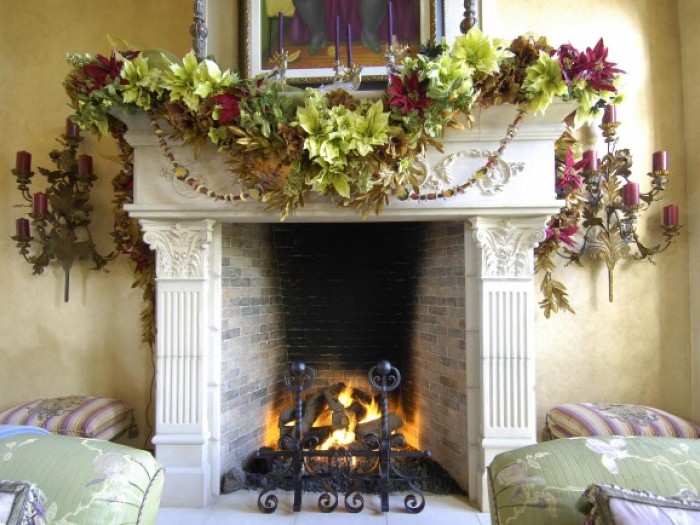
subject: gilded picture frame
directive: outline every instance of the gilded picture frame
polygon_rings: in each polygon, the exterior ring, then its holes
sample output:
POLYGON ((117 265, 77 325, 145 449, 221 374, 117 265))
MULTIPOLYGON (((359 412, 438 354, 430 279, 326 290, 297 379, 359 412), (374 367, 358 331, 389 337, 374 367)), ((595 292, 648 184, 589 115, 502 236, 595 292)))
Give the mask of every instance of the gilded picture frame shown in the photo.
POLYGON ((273 57, 281 47, 290 55, 286 76, 289 84, 318 85, 332 81, 336 57, 345 65, 351 60, 362 67, 362 81, 385 81, 387 77, 386 60, 387 38, 390 24, 400 44, 408 46, 408 53, 415 56, 420 45, 430 41, 440 42, 445 29, 445 3, 440 0, 345 0, 242 0, 240 17, 241 25, 241 73, 248 78, 271 72, 274 67, 273 57), (373 21, 371 28, 364 23, 365 18, 373 21))

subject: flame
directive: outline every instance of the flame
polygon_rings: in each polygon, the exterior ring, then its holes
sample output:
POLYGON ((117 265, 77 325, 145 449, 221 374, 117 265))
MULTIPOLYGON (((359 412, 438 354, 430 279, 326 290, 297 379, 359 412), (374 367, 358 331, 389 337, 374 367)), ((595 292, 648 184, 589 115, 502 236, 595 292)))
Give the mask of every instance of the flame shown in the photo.
POLYGON ((366 410, 366 414, 360 422, 362 423, 376 419, 381 418, 381 412, 377 400, 373 397, 371 400, 370 404, 362 403, 366 410))
MULTIPOLYGON (((334 447, 346 446, 354 442, 356 438, 355 429, 358 422, 354 414, 348 413, 350 423, 345 429, 339 429, 334 431, 319 448, 322 450, 328 450, 334 447)), ((369 404, 360 401, 366 412, 360 423, 373 420, 382 417, 377 400, 373 397, 369 404)), ((345 408, 350 407, 355 400, 353 396, 354 390, 351 386, 345 386, 343 390, 338 395, 337 399, 345 408)))

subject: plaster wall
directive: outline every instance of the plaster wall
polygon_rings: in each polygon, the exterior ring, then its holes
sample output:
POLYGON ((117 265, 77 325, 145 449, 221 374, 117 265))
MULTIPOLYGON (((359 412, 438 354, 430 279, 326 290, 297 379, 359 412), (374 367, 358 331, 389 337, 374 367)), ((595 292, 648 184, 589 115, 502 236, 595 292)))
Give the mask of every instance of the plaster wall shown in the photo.
MULTIPOLYGON (((657 258, 657 266, 642 262, 624 263, 615 270, 614 303, 608 303, 607 274, 603 262, 586 261, 584 268, 559 266, 557 273, 567 286, 575 315, 560 312, 548 320, 539 312, 536 323, 537 353, 536 393, 538 417, 541 421, 546 410, 554 405, 566 402, 597 401, 650 404, 687 417, 691 415, 688 231, 687 226, 678 241, 657 258)), ((683 108, 679 17, 685 26, 696 28, 700 19, 696 2, 687 1, 681 17, 676 0, 630 2, 623 0, 592 0, 582 3, 547 0, 498 0, 482 2, 484 31, 491 36, 511 37, 528 31, 547 36, 551 44, 570 42, 577 47, 593 46, 601 35, 609 49, 608 59, 626 71, 625 100, 618 110, 620 147, 630 148, 634 158, 633 177, 647 191, 652 152, 661 149, 669 150, 672 173, 664 201, 655 204, 641 219, 643 238, 652 246, 662 241, 657 226, 661 221, 661 211, 664 204, 675 203, 681 207, 681 223, 687 225, 690 218, 686 188, 693 175, 686 167, 686 147, 691 145, 684 137, 684 122, 698 114, 698 106, 683 108)), ((601 139, 597 147, 600 158, 605 149, 601 139)))
MULTIPOLYGON (((42 276, 31 276, 31 267, 20 258, 10 237, 22 210, 12 207, 22 202, 10 172, 16 150, 25 149, 34 153, 33 164, 51 168, 48 157, 70 111, 61 84, 67 71, 66 52, 108 53, 107 34, 117 36, 143 47, 161 47, 181 56, 190 48, 191 0, 124 0, 118 4, 94 2, 88 6, 80 0, 13 2, 0 0, 0 127, 0 169, 4 174, 0 194, 0 249, 2 304, 0 311, 0 410, 29 399, 82 392, 120 397, 135 406, 143 433, 133 444, 142 444, 152 368, 148 346, 140 342, 140 290, 131 288, 132 273, 125 259, 109 265, 110 274, 89 271, 87 263, 81 263, 72 271, 70 303, 62 303, 63 275, 53 266, 42 276)), ((567 284, 576 315, 561 313, 548 320, 537 314, 537 390, 539 419, 553 404, 582 400, 648 403, 689 417, 691 412, 691 366, 689 282, 697 297, 697 278, 690 279, 688 233, 693 231, 692 221, 678 242, 658 258, 657 266, 636 262, 621 266, 615 275, 615 303, 607 302, 607 276, 600 264, 587 264, 586 268, 561 268, 560 277, 567 284)), ((695 0, 590 0, 584 4, 553 0, 484 0, 484 30, 492 36, 510 38, 527 31, 547 35, 552 43, 572 42, 576 46, 592 45, 602 35, 610 49, 610 59, 627 71, 626 100, 619 110, 621 146, 631 148, 635 158, 635 178, 641 181, 655 149, 668 149, 673 171, 666 202, 657 204, 641 221, 645 233, 660 221, 661 206, 669 201, 681 205, 681 221, 688 225, 698 189, 687 166, 698 166, 698 125, 691 120, 700 114, 699 102, 683 101, 683 80, 688 92, 700 79, 690 66, 681 74, 680 44, 691 51, 682 58, 689 65, 697 54, 699 36, 691 34, 700 17, 695 0)), ((111 178, 118 169, 111 140, 99 142, 90 137, 82 150, 95 156, 95 170, 100 176, 93 194, 94 224, 98 244, 105 252, 111 250, 111 178)))
MULTIPOLYGON (((132 273, 125 257, 108 264, 109 273, 90 271, 89 260, 78 263, 71 272, 70 302, 63 303, 63 273, 53 264, 42 276, 33 276, 31 266, 22 259, 10 237, 15 234, 14 220, 27 211, 13 206, 23 203, 10 170, 15 165, 15 151, 24 150, 32 152, 34 170, 38 166, 53 168, 48 153, 60 145, 54 141, 65 130, 65 119, 71 112, 61 84, 68 70, 66 52, 110 53, 107 35, 121 38, 138 46, 170 49, 179 56, 190 48, 189 29, 192 5, 189 0, 126 0, 119 2, 84 2, 79 0, 15 2, 0 0, 0 169, 0 288, 2 295, 0 310, 0 410, 31 399, 80 393, 111 396, 126 400, 135 408, 141 434, 131 443, 142 446, 148 433, 145 417, 153 368, 148 345, 141 343, 139 313, 142 305, 140 289, 131 289, 132 273)), ((93 232, 100 251, 107 253, 112 250, 111 178, 119 170, 113 141, 108 138, 100 142, 90 138, 84 142, 81 151, 93 155, 95 172, 99 177, 93 192, 93 232)), ((39 175, 35 175, 35 192, 44 188, 39 175)))
MULTIPOLYGON (((697 261, 700 256, 700 240, 698 236, 700 221, 698 214, 700 210, 700 168, 700 150, 697 146, 700 142, 700 123, 697 117, 700 113, 700 101, 696 95, 697 87, 700 83, 700 71, 697 67, 700 56, 700 35, 697 30, 697 24, 700 19, 700 3, 693 0, 679 0, 679 18, 682 50, 681 54, 683 77, 682 85, 683 93, 685 145, 687 153, 686 164, 688 212, 689 261, 697 261)), ((695 421, 700 420, 700 275, 697 265, 690 263, 690 286, 691 344, 693 356, 692 369, 692 414, 695 421)))

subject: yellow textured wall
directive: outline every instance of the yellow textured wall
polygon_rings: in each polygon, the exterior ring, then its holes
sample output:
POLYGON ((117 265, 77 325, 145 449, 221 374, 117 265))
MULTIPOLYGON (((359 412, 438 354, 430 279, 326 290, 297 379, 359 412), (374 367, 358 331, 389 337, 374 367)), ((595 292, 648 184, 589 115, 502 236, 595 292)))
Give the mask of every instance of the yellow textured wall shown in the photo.
MULTIPOLYGON (((191 0, 125 0, 118 2, 87 2, 79 0, 34 0, 27 2, 0 0, 0 175, 0 250, 2 304, 0 316, 0 410, 36 398, 80 393, 113 396, 126 400, 135 407, 142 432, 135 444, 143 444, 146 436, 145 415, 152 369, 148 345, 141 344, 138 314, 141 307, 140 291, 131 289, 132 273, 124 257, 108 265, 109 273, 89 271, 88 261, 80 262, 71 273, 70 301, 65 305, 62 297, 63 277, 54 265, 42 276, 32 276, 30 265, 20 257, 10 236, 14 235, 14 222, 24 211, 13 206, 23 203, 10 170, 14 166, 16 150, 27 150, 33 153, 33 166, 53 167, 48 156, 49 150, 59 146, 54 140, 65 128, 65 118, 71 112, 61 85, 69 66, 65 58, 67 52, 109 53, 107 34, 120 37, 142 47, 164 47, 182 56, 191 47, 188 30, 192 20, 191 0)), ((90 138, 84 144, 83 151, 94 155, 95 172, 100 176, 93 193, 95 241, 104 253, 111 249, 111 178, 119 169, 111 160, 116 154, 111 138, 100 142, 90 138)), ((34 185, 36 191, 45 186, 34 185)))
MULTIPOLYGON (((700 99, 697 95, 698 85, 700 85, 700 69, 696 66, 700 60, 700 33, 697 29, 700 21, 700 3, 695 0, 679 0, 679 16, 681 35, 683 74, 683 93, 685 137, 684 143, 687 151, 686 173, 688 184, 688 223, 690 244, 689 261, 697 261, 700 257, 700 241, 697 234, 700 224, 700 180, 700 147, 700 99)), ((697 263, 690 266, 691 341, 695 358, 693 364, 693 419, 700 422, 700 361, 698 354, 700 350, 700 272, 697 263)))
MULTIPOLYGON (((568 288, 576 315, 561 312, 548 320, 537 314, 537 402, 540 421, 547 409, 557 403, 591 401, 651 404, 687 417, 691 409, 688 267, 688 228, 677 243, 658 257, 656 266, 640 261, 622 264, 615 273, 614 302, 609 304, 607 297, 607 273, 602 262, 586 262, 586 268, 562 268, 560 274, 568 288)), ((643 240, 654 246, 661 240, 657 227, 663 205, 673 201, 681 207, 681 223, 687 224, 686 170, 682 99, 679 25, 676 1, 589 0, 585 2, 562 2, 558 0, 499 0, 485 2, 484 25, 490 36, 509 36, 527 31, 547 36, 552 43, 572 42, 576 47, 593 46, 601 35, 609 49, 609 59, 626 71, 625 102, 618 110, 620 146, 630 148, 634 157, 633 178, 647 188, 652 152, 661 148, 669 151, 672 174, 665 201, 656 204, 641 220, 644 230, 643 240)), ((697 27, 698 20, 696 8, 695 21, 688 27, 697 27)))
MULTIPOLYGON (((124 259, 109 265, 110 273, 89 272, 84 262, 73 270, 70 303, 62 303, 62 274, 53 267, 43 276, 31 276, 31 267, 21 259, 9 237, 14 234, 14 221, 22 211, 12 206, 21 202, 11 173, 16 149, 32 151, 34 165, 50 167, 48 156, 70 110, 60 85, 67 70, 64 54, 71 51, 108 52, 106 34, 117 36, 144 47, 162 47, 182 56, 190 47, 188 32, 192 3, 188 0, 124 0, 120 3, 35 0, 22 3, 0 0, 0 169, 5 173, 0 194, 0 224, 3 306, 0 310, 0 409, 38 397, 83 393, 118 396, 136 407, 142 430, 152 370, 148 348, 139 341, 140 292, 131 288, 131 271, 124 259)), ((686 229, 680 241, 658 259, 658 266, 638 262, 622 265, 616 273, 615 303, 607 303, 607 278, 600 264, 561 270, 577 314, 557 314, 551 319, 537 318, 537 389, 539 418, 549 406, 562 402, 595 401, 648 403, 688 416, 691 400, 688 239, 686 229)), ((622 146, 631 148, 635 157, 635 178, 641 181, 655 149, 669 149, 673 173, 666 200, 681 205, 681 220, 687 224, 686 182, 679 27, 675 0, 590 0, 584 3, 555 0, 487 0, 483 20, 489 35, 510 38, 528 30, 549 36, 552 44, 570 40, 576 46, 592 45, 602 35, 610 49, 610 58, 627 71, 626 102, 620 109, 622 146)), ((110 179, 119 167, 109 159, 116 154, 109 139, 99 143, 90 138, 84 151, 94 154, 96 172, 101 176, 94 191, 94 228, 99 246, 106 251, 111 247, 107 232, 111 226, 110 179)), ((695 18, 682 23, 689 29, 699 22, 694 0, 684 0, 684 13, 695 18)), ((690 129, 689 157, 698 165, 697 126, 690 129)), ((645 230, 659 222, 660 203, 643 220, 645 230)), ((686 78, 687 89, 699 82, 697 73, 686 78)))

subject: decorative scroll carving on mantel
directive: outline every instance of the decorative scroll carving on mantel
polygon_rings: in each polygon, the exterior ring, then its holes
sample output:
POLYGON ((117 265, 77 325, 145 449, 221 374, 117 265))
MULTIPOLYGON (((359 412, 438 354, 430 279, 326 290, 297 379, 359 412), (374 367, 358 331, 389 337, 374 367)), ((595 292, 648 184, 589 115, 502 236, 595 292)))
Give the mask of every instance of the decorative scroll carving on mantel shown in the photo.
MULTIPOLYGON (((454 165, 459 161, 465 159, 487 159, 491 156, 495 155, 495 151, 480 149, 469 149, 450 154, 432 168, 425 158, 421 157, 417 167, 422 172, 424 180, 420 187, 423 190, 438 191, 452 185, 455 181, 455 174, 454 165)), ((502 191, 514 175, 524 170, 525 162, 508 162, 498 159, 496 166, 488 170, 485 176, 477 179, 476 185, 484 195, 490 196, 502 191)))
POLYGON ((161 221, 140 220, 140 223, 144 231, 144 240, 151 248, 157 251, 157 263, 156 274, 158 278, 181 279, 201 279, 206 277, 207 267, 207 249, 212 240, 213 220, 206 220, 189 223, 175 223, 169 226, 161 221))
POLYGON ((537 244, 545 239, 545 221, 541 219, 532 220, 525 224, 521 221, 514 222, 509 219, 493 220, 476 219, 473 232, 474 238, 482 253, 481 276, 486 277, 509 278, 515 277, 530 278, 534 275, 534 248, 537 244))

